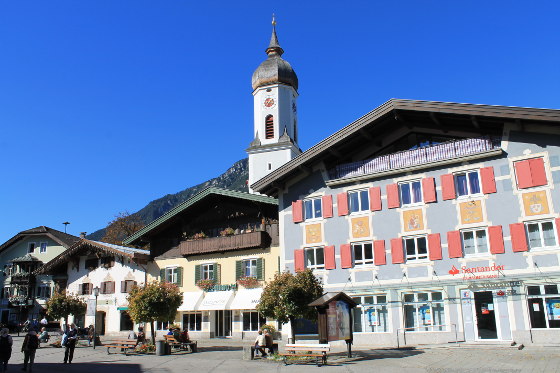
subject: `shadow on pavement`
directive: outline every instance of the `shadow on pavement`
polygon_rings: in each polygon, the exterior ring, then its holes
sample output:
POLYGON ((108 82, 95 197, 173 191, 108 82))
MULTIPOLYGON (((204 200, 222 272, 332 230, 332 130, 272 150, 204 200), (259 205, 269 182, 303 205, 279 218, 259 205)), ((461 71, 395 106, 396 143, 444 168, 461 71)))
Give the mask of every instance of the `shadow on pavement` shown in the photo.
MULTIPOLYGON (((67 372, 92 373, 98 373, 106 369, 112 373, 140 373, 145 372, 139 364, 121 364, 114 361, 104 361, 100 362, 86 362, 82 363, 78 362, 73 362, 72 364, 52 363, 40 363, 40 362, 33 364, 33 372, 35 373, 50 372, 48 373, 58 372, 62 373, 67 372)), ((10 371, 19 371, 23 366, 23 364, 9 364, 8 369, 10 371)), ((171 372, 170 369, 155 369, 149 372, 166 373, 171 372)))
POLYGON ((243 347, 237 346, 206 346, 202 347, 198 347, 198 351, 201 352, 220 351, 243 351, 243 347))
POLYGON ((328 365, 340 365, 353 364, 357 362, 384 359, 396 359, 419 355, 425 353, 421 350, 417 350, 414 348, 405 348, 399 349, 379 348, 377 349, 353 351, 353 358, 348 358, 345 352, 329 354, 328 361, 328 365))

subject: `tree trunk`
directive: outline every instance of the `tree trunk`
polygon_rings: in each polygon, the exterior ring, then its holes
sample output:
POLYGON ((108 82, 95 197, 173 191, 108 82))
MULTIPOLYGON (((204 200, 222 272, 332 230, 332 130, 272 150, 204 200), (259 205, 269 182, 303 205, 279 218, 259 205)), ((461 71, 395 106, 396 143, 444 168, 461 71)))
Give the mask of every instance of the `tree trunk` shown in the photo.
POLYGON ((295 343, 295 319, 293 317, 289 317, 291 331, 291 335, 292 343, 295 343))
POLYGON ((154 321, 150 321, 150 325, 152 338, 152 342, 155 347, 155 340, 156 342, 155 338, 156 338, 154 325, 154 321))

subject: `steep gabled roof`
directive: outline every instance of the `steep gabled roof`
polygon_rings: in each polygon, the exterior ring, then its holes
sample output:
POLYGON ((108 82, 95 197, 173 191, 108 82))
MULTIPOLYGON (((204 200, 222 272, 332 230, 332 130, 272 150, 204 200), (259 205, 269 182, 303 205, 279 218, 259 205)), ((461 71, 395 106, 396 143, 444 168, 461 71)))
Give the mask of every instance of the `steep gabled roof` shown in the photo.
POLYGON ((262 203, 274 205, 278 205, 277 199, 262 195, 253 194, 215 187, 209 187, 187 200, 153 221, 137 232, 125 239, 122 243, 131 244, 161 225, 175 217, 175 216, 188 209, 196 203, 206 198, 211 195, 218 195, 235 198, 242 200, 262 203))
MULTIPOLYGON (((372 139, 368 129, 374 128, 383 121, 392 120, 396 122, 407 123, 402 119, 405 115, 422 114, 429 118, 434 122, 441 126, 438 116, 450 116, 467 121, 472 121, 474 127, 479 126, 479 121, 484 120, 496 122, 521 121, 556 125, 560 125, 560 110, 503 106, 426 101, 395 99, 391 99, 355 121, 351 123, 251 185, 253 191, 273 196, 277 194, 277 189, 290 179, 301 173, 309 172, 310 167, 324 160, 326 156, 335 157, 339 154, 344 154, 345 150, 337 149, 348 143, 349 138, 362 137, 361 141, 368 141, 379 140, 376 138, 372 139)), ((408 123, 409 126, 415 123, 408 123)))
POLYGON ((35 271, 35 274, 52 274, 59 266, 64 265, 69 262, 71 258, 81 255, 82 252, 87 251, 126 257, 134 261, 144 261, 149 259, 149 252, 150 251, 120 246, 86 239, 81 239, 68 249, 35 271))
POLYGON ((80 238, 45 226, 41 226, 34 228, 23 231, 20 232, 8 240, 0 246, 0 253, 17 242, 25 238, 37 236, 47 236, 62 246, 68 248, 76 242, 80 240, 80 238))

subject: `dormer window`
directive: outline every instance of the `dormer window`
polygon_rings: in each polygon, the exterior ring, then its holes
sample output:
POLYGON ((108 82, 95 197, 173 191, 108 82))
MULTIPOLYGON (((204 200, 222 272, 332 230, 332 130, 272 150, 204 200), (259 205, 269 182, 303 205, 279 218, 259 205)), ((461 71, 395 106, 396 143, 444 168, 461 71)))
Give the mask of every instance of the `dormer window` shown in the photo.
POLYGON ((273 115, 267 115, 265 119, 265 137, 266 139, 270 139, 274 138, 274 122, 273 115))

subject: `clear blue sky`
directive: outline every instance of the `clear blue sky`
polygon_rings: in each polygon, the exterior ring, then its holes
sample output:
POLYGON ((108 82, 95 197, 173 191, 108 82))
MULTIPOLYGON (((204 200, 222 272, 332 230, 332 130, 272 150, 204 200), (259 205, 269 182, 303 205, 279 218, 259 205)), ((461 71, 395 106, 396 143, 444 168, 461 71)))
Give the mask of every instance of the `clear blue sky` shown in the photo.
POLYGON ((556 1, 531 2, 493 1, 458 2, 454 1, 283 1, 210 1, 40 0, 0 2, 0 243, 22 230, 41 225, 63 230, 62 222, 69 221, 68 232, 76 235, 103 227, 120 211, 135 212, 152 200, 184 189, 223 173, 233 162, 243 158, 253 132, 251 74, 265 57, 264 51, 270 39, 272 12, 277 15, 279 41, 300 79, 299 120, 300 145, 304 150, 389 99, 401 98, 534 107, 560 108, 560 4, 556 1))

